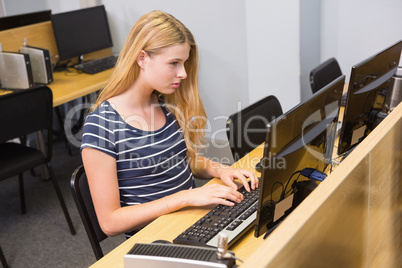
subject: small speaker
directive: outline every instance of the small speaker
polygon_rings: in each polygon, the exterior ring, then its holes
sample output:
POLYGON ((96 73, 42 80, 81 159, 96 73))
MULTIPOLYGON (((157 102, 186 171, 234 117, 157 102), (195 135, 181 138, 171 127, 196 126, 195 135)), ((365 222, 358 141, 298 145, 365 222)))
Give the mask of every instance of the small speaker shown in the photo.
POLYGON ((48 84, 53 82, 53 73, 51 64, 51 60, 49 50, 41 48, 28 46, 22 46, 19 51, 22 53, 29 54, 31 62, 34 83, 48 84))
POLYGON ((173 268, 188 268, 217 267, 226 268, 231 267, 235 264, 235 260, 233 258, 227 259, 218 259, 217 254, 217 248, 212 248, 172 244, 156 243, 145 244, 141 243, 137 243, 133 247, 124 257, 124 268, 141 267, 150 267, 173 268))
POLYGON ((24 53, 10 52, 6 52, 2 51, 0 54, 0 79, 1 87, 7 89, 27 89, 33 87, 34 83, 31 63, 29 55, 24 53))

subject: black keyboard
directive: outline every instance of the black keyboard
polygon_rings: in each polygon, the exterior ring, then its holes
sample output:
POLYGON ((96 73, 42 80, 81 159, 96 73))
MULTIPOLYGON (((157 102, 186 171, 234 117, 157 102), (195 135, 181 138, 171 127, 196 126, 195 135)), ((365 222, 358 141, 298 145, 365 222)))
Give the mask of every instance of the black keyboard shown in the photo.
POLYGON ((117 60, 117 56, 112 55, 106 57, 78 64, 74 66, 74 68, 82 71, 89 74, 94 74, 113 68, 115 65, 117 60))
POLYGON ((208 213, 173 240, 173 244, 179 244, 216 247, 218 244, 218 233, 222 231, 228 235, 228 245, 229 247, 239 238, 255 224, 259 191, 258 188, 249 192, 248 193, 244 187, 239 190, 244 196, 244 199, 240 202, 231 207, 223 205, 219 205, 213 209, 208 213))

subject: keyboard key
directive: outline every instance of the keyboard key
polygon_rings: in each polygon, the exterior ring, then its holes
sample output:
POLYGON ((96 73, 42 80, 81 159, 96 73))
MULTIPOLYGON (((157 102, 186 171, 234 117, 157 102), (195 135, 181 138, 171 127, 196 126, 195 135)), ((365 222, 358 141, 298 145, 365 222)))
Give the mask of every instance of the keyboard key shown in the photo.
POLYGON ((93 74, 113 68, 115 65, 117 60, 117 56, 111 55, 106 57, 78 64, 73 67, 75 68, 89 74, 93 74))
POLYGON ((241 203, 236 203, 234 206, 230 207, 222 205, 218 205, 207 214, 178 236, 172 242, 176 244, 181 244, 205 246, 217 246, 211 242, 215 241, 219 232, 223 231, 232 233, 228 242, 229 246, 237 239, 237 237, 250 228, 255 221, 259 191, 258 189, 248 192, 243 188, 239 190, 243 195, 245 197, 241 203), (255 215, 252 218, 251 215, 255 215))

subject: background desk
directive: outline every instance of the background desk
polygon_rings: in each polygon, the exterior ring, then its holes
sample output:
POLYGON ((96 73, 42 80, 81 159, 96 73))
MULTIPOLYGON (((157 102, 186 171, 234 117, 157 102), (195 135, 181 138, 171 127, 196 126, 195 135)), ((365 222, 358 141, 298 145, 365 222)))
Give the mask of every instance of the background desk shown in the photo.
MULTIPOLYGON (((94 75, 84 74, 77 74, 61 72, 54 72, 54 81, 48 85, 52 89, 53 95, 53 105, 55 107, 75 99, 97 91, 103 88, 106 84, 113 70, 108 70, 94 75)), ((0 42, 4 51, 10 51, 17 52, 21 46, 23 46, 25 38, 27 41, 27 45, 48 49, 53 63, 54 64, 57 58, 58 52, 56 43, 51 22, 49 21, 44 22, 16 28, 0 31, 0 42)), ((111 54, 111 49, 104 49, 102 50, 85 55, 85 60, 89 60, 103 57, 111 54)))
MULTIPOLYGON (((52 91, 53 95, 53 106, 55 107, 84 96, 85 96, 102 89, 106 85, 111 74, 114 69, 110 69, 93 75, 82 73, 80 74, 72 72, 71 73, 65 72, 54 72, 54 82, 47 85, 52 91)), ((11 90, 6 90, 0 89, 0 95, 9 93, 14 92, 11 90)), ((30 90, 28 89, 19 89, 22 90, 30 90)))
POLYGON ((51 89, 53 93, 53 106, 55 107, 81 97, 97 91, 101 89, 106 85, 111 74, 113 69, 107 70, 93 75, 89 74, 78 74, 62 72, 54 72, 54 82, 48 85, 51 89))
MULTIPOLYGON (((402 261, 400 254, 402 250, 401 238, 402 214, 402 185, 400 181, 402 177, 402 104, 400 104, 312 193, 306 198, 266 240, 254 237, 251 230, 230 248, 237 256, 245 261, 240 267, 370 267, 401 267, 402 261)), ((148 243, 158 239, 165 239, 171 241, 180 233, 209 211, 209 208, 189 208, 160 217, 98 261, 92 267, 124 267, 124 256, 136 242, 148 243)), ((247 165, 247 160, 243 159, 234 165, 243 167, 251 169, 253 165, 247 165)), ((262 146, 250 153, 254 156, 262 156, 262 146)))
MULTIPOLYGON (((52 91, 53 95, 53 106, 56 107, 63 104, 78 98, 85 96, 102 89, 106 84, 113 70, 111 69, 93 75, 62 72, 55 72, 53 75, 54 81, 47 85, 52 91)), ((48 49, 52 60, 52 64, 56 64, 58 52, 51 21, 47 21, 39 23, 11 29, 0 31, 0 42, 4 51, 18 52, 20 47, 23 46, 25 39, 28 45, 48 49)), ((106 56, 111 54, 111 49, 104 49, 102 50, 85 55, 85 60, 90 60, 106 56)), ((36 136, 38 146, 44 150, 44 146, 43 137, 36 136)), ((48 178, 48 174, 44 168, 42 172, 44 178, 48 178)), ((13 91, 8 91, 0 90, 0 95, 9 93, 13 91)), ((62 122, 65 119, 59 118, 62 122)))

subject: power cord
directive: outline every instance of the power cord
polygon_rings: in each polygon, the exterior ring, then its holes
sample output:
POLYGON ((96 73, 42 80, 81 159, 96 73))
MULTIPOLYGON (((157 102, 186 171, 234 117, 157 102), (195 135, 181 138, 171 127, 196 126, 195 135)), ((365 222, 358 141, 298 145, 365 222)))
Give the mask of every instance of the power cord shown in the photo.
POLYGON ((283 200, 285 198, 286 194, 286 190, 288 186, 290 181, 291 181, 292 177, 296 175, 296 174, 300 174, 299 175, 295 181, 297 181, 300 176, 301 171, 299 170, 297 171, 295 171, 290 177, 287 182, 285 187, 284 188, 280 197, 280 200, 279 201, 283 200))

